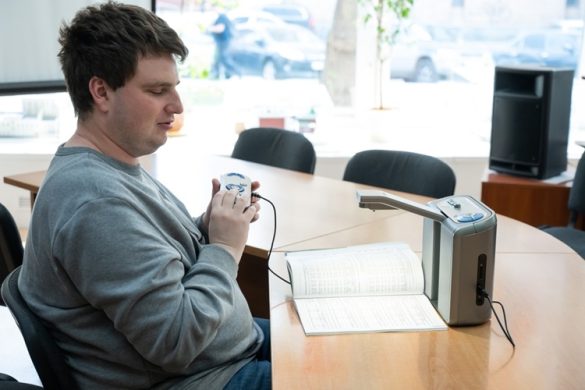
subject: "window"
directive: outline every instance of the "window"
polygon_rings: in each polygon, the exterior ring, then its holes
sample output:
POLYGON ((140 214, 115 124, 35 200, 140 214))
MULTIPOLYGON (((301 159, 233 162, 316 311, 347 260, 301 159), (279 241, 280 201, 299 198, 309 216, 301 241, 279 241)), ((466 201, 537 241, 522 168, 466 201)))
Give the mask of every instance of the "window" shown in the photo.
MULTIPOLYGON (((420 143, 421 139, 433 140, 444 133, 456 133, 441 139, 474 139, 484 146, 489 142, 493 93, 493 78, 496 65, 570 66, 581 76, 581 66, 583 22, 580 17, 585 8, 579 0, 554 0, 547 2, 519 0, 513 2, 484 0, 472 2, 453 0, 447 3, 434 0, 416 0, 410 17, 402 29, 403 33, 391 53, 387 92, 392 110, 387 114, 388 121, 400 121, 396 124, 377 122, 371 126, 360 123, 363 95, 352 90, 353 108, 336 107, 331 96, 336 91, 323 83, 329 36, 338 1, 350 1, 354 4, 356 0, 298 0, 283 2, 271 0, 244 0, 223 2, 236 30, 231 53, 235 62, 242 70, 241 79, 222 72, 218 81, 210 78, 215 56, 214 40, 207 29, 215 21, 216 11, 209 2, 190 0, 156 0, 156 12, 178 31, 190 50, 190 55, 179 69, 182 80, 180 87, 186 111, 185 129, 190 127, 188 118, 197 118, 197 131, 208 131, 213 151, 225 152, 230 149, 238 128, 255 126, 262 117, 285 117, 287 127, 298 128, 295 118, 317 116, 313 140, 328 153, 349 154, 359 147, 395 144, 410 136, 418 147, 432 147, 439 142, 420 143), (389 129, 406 128, 398 137, 389 129), (294 36, 284 42, 278 38, 294 36)), ((0 138, 7 139, 15 134, 28 137, 54 136, 56 129, 48 128, 41 133, 15 129, 1 123, 14 123, 15 115, 24 115, 22 100, 39 99, 34 96, 23 96, 17 103, 0 101, 0 107, 11 107, 11 112, 0 118, 0 138)), ((585 115, 578 110, 585 98, 582 85, 585 81, 578 77, 574 82, 573 111, 571 121, 571 142, 576 139, 585 140, 585 115)), ((363 43, 368 41, 368 28, 358 16, 354 25, 361 36, 359 55, 363 56, 363 43)), ((356 74, 363 75, 365 58, 356 58, 356 74)), ((342 40, 336 44, 347 44, 342 40)))
MULTIPOLYGON (((462 0, 451 2, 452 8, 447 8, 430 0, 419 0, 415 4, 411 17, 392 53, 391 70, 390 75, 396 80, 404 80, 408 83, 401 90, 422 90, 427 82, 439 84, 435 87, 453 90, 446 85, 463 84, 470 88, 483 88, 485 97, 490 95, 490 80, 496 65, 511 62, 515 51, 530 51, 535 57, 555 46, 548 41, 570 40, 574 37, 557 37, 551 34, 527 34, 534 29, 552 29, 565 15, 563 1, 558 0, 556 5, 543 4, 538 6, 529 1, 510 2, 481 2, 467 3, 462 0), (525 7, 531 7, 532 13, 525 13, 525 7)), ((278 18, 285 22, 304 25, 315 31, 326 31, 319 35, 324 42, 330 28, 337 0, 326 0, 315 6, 315 2, 298 0, 294 3, 278 4, 268 1, 242 1, 230 11, 233 22, 241 29, 258 29, 260 25, 277 24, 274 20, 267 20, 266 13, 278 18)), ((236 47, 234 57, 246 71, 243 77, 268 75, 260 70, 261 64, 274 59, 265 54, 259 55, 260 46, 267 45, 266 38, 256 41, 256 46, 242 54, 236 47), (248 69, 246 64, 252 60, 257 69, 248 69)), ((191 19, 200 19, 202 14, 214 12, 199 7, 180 10, 191 19)), ((580 40, 572 45, 568 42, 560 46, 563 52, 578 56, 580 52, 580 40)), ((280 79, 288 78, 282 69, 277 69, 276 77, 280 79)), ((534 63, 530 60, 517 57, 513 59, 518 63, 534 63)), ((320 73, 314 73, 313 81, 319 83, 320 73)), ((240 39, 238 43, 247 44, 250 39, 240 39)), ((357 28, 365 28, 360 19, 357 23, 357 28)), ((294 52, 283 46, 280 52, 294 52)), ((574 68, 578 64, 571 58, 574 68)), ((480 117, 489 116, 485 111, 480 117)), ((211 59, 206 62, 211 67, 211 59)), ((209 47, 206 53, 213 51, 209 47)), ((315 68, 321 67, 315 62, 315 68)))

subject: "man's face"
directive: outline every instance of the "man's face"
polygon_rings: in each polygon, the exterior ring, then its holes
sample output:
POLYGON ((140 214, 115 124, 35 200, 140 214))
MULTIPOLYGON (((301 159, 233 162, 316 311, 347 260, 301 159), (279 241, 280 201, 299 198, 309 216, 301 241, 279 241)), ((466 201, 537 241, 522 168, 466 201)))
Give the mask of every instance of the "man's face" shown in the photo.
POLYGON ((180 114, 183 110, 182 103, 176 89, 179 82, 175 61, 170 55, 160 57, 144 57, 139 59, 135 75, 122 87, 114 91, 110 90, 111 101, 108 114, 108 129, 109 137, 126 153, 135 158, 152 153, 167 141, 167 132, 171 129, 175 114, 180 114))

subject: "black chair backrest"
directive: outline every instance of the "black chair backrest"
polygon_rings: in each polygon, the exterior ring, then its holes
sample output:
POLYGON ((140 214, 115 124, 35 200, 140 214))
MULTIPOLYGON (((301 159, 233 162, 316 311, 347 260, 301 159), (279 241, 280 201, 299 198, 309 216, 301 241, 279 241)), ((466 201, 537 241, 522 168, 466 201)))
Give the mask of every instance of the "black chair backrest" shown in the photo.
POLYGON ((78 387, 71 375, 70 370, 66 363, 64 355, 62 351, 57 345, 52 336, 39 317, 34 314, 21 296, 18 286, 18 278, 22 267, 18 267, 9 274, 2 284, 1 290, 1 294, 7 306, 15 319, 22 334, 28 351, 44 388, 48 390, 77 389, 78 387))
MULTIPOLYGON (((9 273, 22 264, 23 254, 23 248, 20 233, 14 220, 8 209, 0 203, 0 284, 7 277, 9 273)), ((2 304, 2 299, 0 299, 0 304, 2 304)))
POLYGON ((39 386, 27 383, 23 383, 19 382, 15 379, 5 374, 0 374, 0 390, 42 390, 43 388, 39 386))
POLYGON ((366 150, 355 154, 348 162, 344 171, 343 180, 369 185, 436 198, 440 198, 454 194, 456 182, 456 175, 450 166, 436 157, 405 151, 383 150, 366 150))
POLYGON ((316 153, 312 144, 303 134, 283 129, 263 127, 247 129, 240 134, 233 150, 231 157, 244 160, 287 169, 308 173, 314 173, 316 162, 316 153))
POLYGON ((570 192, 568 206, 570 213, 570 217, 569 226, 574 227, 578 217, 578 215, 585 215, 585 151, 581 157, 578 163, 570 192))

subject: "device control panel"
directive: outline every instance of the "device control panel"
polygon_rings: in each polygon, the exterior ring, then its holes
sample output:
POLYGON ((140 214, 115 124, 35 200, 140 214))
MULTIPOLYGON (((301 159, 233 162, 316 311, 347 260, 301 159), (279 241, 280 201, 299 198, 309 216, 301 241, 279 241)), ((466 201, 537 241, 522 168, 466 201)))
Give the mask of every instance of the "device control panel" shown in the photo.
POLYGON ((435 206, 445 215, 450 219, 458 223, 464 223, 477 222, 491 215, 491 211, 471 197, 465 196, 454 196, 442 199, 435 203, 435 206))

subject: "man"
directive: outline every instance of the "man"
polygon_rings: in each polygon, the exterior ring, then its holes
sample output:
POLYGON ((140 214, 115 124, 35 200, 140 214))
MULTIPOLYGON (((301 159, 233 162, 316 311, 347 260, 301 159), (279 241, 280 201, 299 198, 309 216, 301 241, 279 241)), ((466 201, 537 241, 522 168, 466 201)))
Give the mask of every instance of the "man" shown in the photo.
POLYGON ((220 12, 212 25, 208 29, 212 35, 214 40, 216 49, 211 71, 211 78, 216 79, 220 77, 222 66, 227 79, 234 75, 241 76, 241 74, 232 60, 229 50, 234 33, 234 28, 233 24, 229 18, 225 13, 220 12))
POLYGON ((57 150, 35 203, 19 283, 23 296, 35 313, 45 321, 62 350, 80 388, 105 389, 270 388, 269 334, 266 321, 254 320, 236 281, 237 268, 247 237, 250 222, 258 217, 259 204, 237 196, 234 191, 220 191, 218 179, 212 179, 212 199, 205 213, 195 219, 191 218, 183 204, 139 166, 138 157, 152 153, 165 143, 175 115, 184 110, 175 86, 179 83, 175 59, 184 60, 188 51, 175 32, 164 21, 145 9, 111 2, 82 9, 68 25, 61 28, 59 57, 78 121, 74 135, 57 150))

